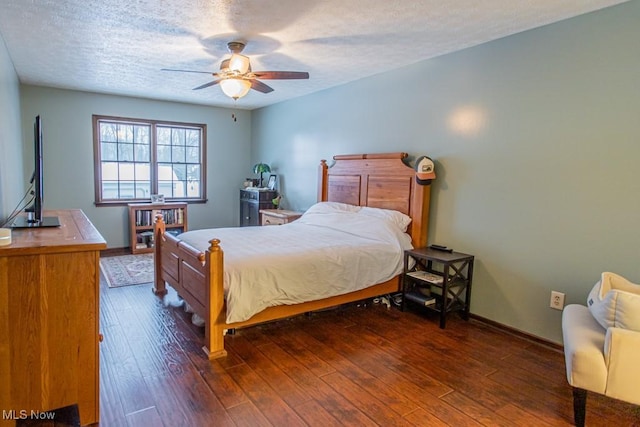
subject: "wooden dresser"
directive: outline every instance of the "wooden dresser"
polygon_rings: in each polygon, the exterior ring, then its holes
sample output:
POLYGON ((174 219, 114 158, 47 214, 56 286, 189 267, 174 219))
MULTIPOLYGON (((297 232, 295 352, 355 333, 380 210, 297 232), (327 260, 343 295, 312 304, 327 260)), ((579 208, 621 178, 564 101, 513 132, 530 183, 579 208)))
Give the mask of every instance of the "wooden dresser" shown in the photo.
MULTIPOLYGON (((22 411, 45 411, 78 404, 82 425, 99 422, 99 251, 106 248, 106 242, 81 210, 46 211, 47 216, 59 216, 61 227, 12 230, 12 245, 0 247, 0 407, 7 414, 14 410, 12 418, 20 417, 22 411)), ((3 419, 0 425, 15 425, 15 421, 3 419)))

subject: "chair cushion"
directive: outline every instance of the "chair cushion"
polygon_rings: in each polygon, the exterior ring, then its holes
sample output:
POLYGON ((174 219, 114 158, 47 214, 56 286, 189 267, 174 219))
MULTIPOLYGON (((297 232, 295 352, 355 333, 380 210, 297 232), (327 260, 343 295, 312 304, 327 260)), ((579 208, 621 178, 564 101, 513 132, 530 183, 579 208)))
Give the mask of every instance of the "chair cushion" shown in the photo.
POLYGON ((604 328, 617 327, 636 331, 640 331, 640 285, 632 283, 623 277, 614 273, 607 272, 603 272, 600 281, 595 284, 587 299, 587 305, 592 315, 604 328))

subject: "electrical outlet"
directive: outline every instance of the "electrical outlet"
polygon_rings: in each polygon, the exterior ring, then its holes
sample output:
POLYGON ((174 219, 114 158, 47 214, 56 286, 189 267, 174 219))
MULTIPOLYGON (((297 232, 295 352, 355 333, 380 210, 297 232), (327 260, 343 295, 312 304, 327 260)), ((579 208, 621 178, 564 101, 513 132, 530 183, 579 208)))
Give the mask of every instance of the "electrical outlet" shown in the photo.
POLYGON ((558 310, 562 310, 564 306, 565 294, 557 291, 552 291, 551 293, 550 304, 550 308, 556 309, 558 310))

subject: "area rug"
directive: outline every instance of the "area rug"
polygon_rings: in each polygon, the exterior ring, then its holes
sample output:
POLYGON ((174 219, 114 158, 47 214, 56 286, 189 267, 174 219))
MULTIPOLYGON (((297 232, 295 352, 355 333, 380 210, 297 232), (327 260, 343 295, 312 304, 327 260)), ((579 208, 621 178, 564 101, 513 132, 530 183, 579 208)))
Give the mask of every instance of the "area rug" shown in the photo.
POLYGON ((117 287, 149 283, 153 281, 154 268, 153 257, 153 254, 128 255, 108 257, 100 257, 100 266, 109 287, 113 288, 117 287))

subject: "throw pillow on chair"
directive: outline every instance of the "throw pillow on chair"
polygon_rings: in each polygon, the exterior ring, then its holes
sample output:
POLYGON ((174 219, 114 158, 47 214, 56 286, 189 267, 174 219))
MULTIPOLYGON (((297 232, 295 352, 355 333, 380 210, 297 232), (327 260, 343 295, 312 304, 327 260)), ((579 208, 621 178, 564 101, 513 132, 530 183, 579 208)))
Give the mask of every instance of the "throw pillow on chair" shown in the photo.
POLYGON ((592 289, 587 299, 587 304, 592 315, 605 329, 609 327, 618 327, 636 331, 640 331, 640 285, 633 283, 621 276, 614 273, 605 272, 601 274, 601 279, 592 289))

